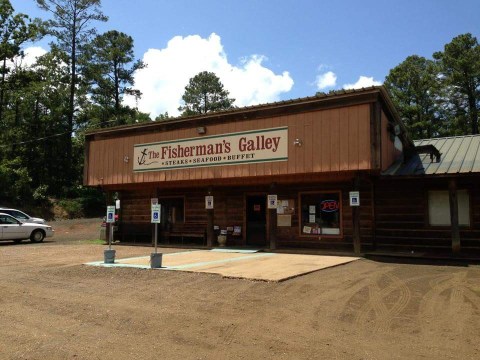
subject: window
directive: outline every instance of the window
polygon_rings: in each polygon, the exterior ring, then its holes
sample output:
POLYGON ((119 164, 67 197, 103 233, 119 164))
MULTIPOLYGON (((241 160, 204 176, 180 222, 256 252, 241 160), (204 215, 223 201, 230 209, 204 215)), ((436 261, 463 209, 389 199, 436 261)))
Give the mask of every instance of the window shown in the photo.
POLYGON ((341 203, 341 199, 340 192, 323 192, 321 193, 305 193, 301 194, 301 235, 340 235, 341 203))
POLYGON ((162 219, 161 220, 162 224, 168 226, 172 225, 176 223, 180 223, 184 222, 184 197, 180 197, 176 198, 162 198, 158 200, 161 205, 161 215, 162 219))
POLYGON ((4 215, 0 216, 0 224, 13 224, 18 225, 18 221, 14 218, 10 216, 9 216, 4 215))
MULTIPOLYGON (((428 191, 428 198, 429 224, 433 226, 450 226, 451 224, 450 216, 449 191, 428 191)), ((468 226, 470 225, 470 204, 468 190, 457 190, 459 225, 468 226)))
POLYGON ((15 210, 0 210, 0 212, 3 212, 13 216, 14 217, 18 219, 24 220, 28 220, 29 218, 27 215, 19 211, 15 210))

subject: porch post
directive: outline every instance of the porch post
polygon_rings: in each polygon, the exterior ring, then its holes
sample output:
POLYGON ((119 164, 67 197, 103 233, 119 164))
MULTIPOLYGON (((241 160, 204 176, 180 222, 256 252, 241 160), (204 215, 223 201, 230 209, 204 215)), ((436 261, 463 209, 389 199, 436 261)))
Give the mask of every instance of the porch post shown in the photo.
MULTIPOLYGON (((360 226, 360 207, 358 206, 354 206, 350 208, 352 209, 353 234, 353 240, 354 254, 359 255, 361 251, 361 247, 360 226)), ((354 180, 354 184, 353 185, 354 191, 359 191, 360 185, 359 187, 360 180, 358 175, 356 175, 354 180)))
MULTIPOLYGON (((277 222, 276 209, 268 209, 268 232, 267 230, 268 237, 267 241, 270 245, 270 249, 272 250, 276 249, 276 236, 277 222)), ((270 185, 269 194, 272 195, 276 195, 276 185, 277 184, 273 183, 270 185)))
MULTIPOLYGON (((112 205, 113 199, 113 192, 111 191, 105 191, 106 207, 112 205)), ((112 231, 112 227, 107 224, 106 225, 106 241, 107 243, 110 238, 110 232, 112 231)))
POLYGON ((457 183, 455 178, 449 180, 449 194, 450 216, 452 236, 452 252, 456 254, 460 252, 461 248, 460 235, 459 229, 458 208, 457 183))
MULTIPOLYGON (((206 210, 207 214, 207 247, 213 247, 214 241, 215 243, 214 222, 214 209, 208 209, 206 210)), ((211 187, 209 187, 208 190, 208 195, 211 196, 213 191, 211 187)))

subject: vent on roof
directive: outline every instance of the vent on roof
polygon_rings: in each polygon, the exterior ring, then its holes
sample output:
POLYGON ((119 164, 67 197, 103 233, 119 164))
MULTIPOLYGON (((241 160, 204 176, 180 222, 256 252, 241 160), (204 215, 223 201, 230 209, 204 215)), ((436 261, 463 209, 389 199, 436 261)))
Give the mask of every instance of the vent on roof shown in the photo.
POLYGON ((429 145, 424 145, 416 146, 415 149, 418 154, 429 154, 430 156, 431 161, 433 162, 433 158, 435 155, 435 162, 440 162, 441 154, 437 148, 433 145, 431 144, 427 144, 429 145))

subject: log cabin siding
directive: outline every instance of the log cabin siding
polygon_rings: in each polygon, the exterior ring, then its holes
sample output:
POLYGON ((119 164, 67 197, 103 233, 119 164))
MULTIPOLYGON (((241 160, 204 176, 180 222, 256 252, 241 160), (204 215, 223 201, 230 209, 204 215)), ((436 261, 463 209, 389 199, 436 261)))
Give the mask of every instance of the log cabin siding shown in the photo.
POLYGON ((175 130, 138 135, 128 135, 116 138, 101 138, 88 141, 86 154, 88 164, 85 183, 90 186, 105 186, 138 183, 149 183, 187 181, 280 175, 290 175, 327 172, 370 170, 371 166, 369 121, 370 115, 370 108, 368 104, 358 105, 268 118, 212 124, 207 127, 208 135, 225 134, 250 130, 274 128, 284 126, 288 126, 288 161, 270 162, 240 165, 219 166, 136 173, 132 171, 134 145, 138 144, 199 137, 195 128, 189 127, 175 130), (292 143, 297 138, 304 144, 299 148, 292 143))
POLYGON ((121 203, 121 212, 119 224, 119 234, 116 235, 121 241, 136 242, 141 242, 143 243, 151 241, 152 235, 152 226, 150 222, 151 216, 150 203, 151 205, 150 199, 155 197, 155 190, 152 188, 145 188, 132 191, 125 191, 119 192, 119 196, 121 203))
MULTIPOLYGON (((322 182, 311 184, 279 184, 277 190, 278 200, 285 200, 293 199, 295 203, 295 211, 292 217, 292 227, 277 227, 274 234, 277 239, 278 246, 285 248, 335 249, 353 251, 353 234, 352 211, 349 205, 349 193, 352 189, 352 180, 346 182, 343 180, 336 183, 322 182), (341 235, 319 235, 313 236, 301 235, 301 226, 300 222, 301 204, 300 194, 314 192, 328 192, 331 191, 341 191, 341 235)), ((207 221, 207 214, 205 208, 205 196, 207 192, 207 188, 191 188, 178 191, 163 190, 154 186, 142 191, 126 191, 120 192, 122 203, 122 221, 129 224, 119 238, 125 241, 139 241, 141 234, 145 242, 151 242, 150 205, 150 198, 158 197, 160 204, 164 198, 184 197, 185 217, 185 223, 196 224, 200 227, 204 227, 207 221)), ((228 237, 228 246, 243 246, 247 245, 246 232, 246 196, 260 194, 267 195, 269 191, 269 184, 259 185, 253 188, 247 186, 241 187, 219 187, 212 190, 214 198, 214 224, 221 229, 241 225, 242 233, 241 237, 228 237)), ((363 250, 371 249, 373 241, 373 233, 372 229, 373 219, 371 185, 367 182, 362 182, 360 188, 361 203, 360 214, 361 241, 363 250)), ((160 243, 165 242, 160 231, 160 243)))
MULTIPOLYGON (((392 251, 409 253, 436 252, 449 252, 451 248, 451 227, 433 227, 428 224, 428 190, 448 190, 448 179, 398 179, 394 180, 383 179, 375 182, 375 192, 372 192, 372 184, 365 180, 360 183, 360 231, 362 251, 369 251, 375 248, 380 251, 392 251)), ((348 193, 352 190, 352 181, 342 181, 334 183, 298 184, 279 184, 277 193, 279 200, 295 199, 296 210, 292 217, 292 227, 277 227, 275 232, 278 246, 282 248, 299 248, 349 250, 353 250, 353 234, 352 209, 349 205, 348 193), (342 236, 306 236, 300 234, 301 192, 341 191, 342 207, 342 236)), ((121 238, 125 240, 137 240, 142 238, 149 243, 151 236, 150 211, 150 197, 157 197, 161 200, 165 197, 185 197, 185 222, 190 223, 205 224, 207 220, 204 202, 207 189, 197 188, 185 189, 181 191, 159 190, 154 186, 140 191, 120 191, 122 202, 122 221, 129 224, 121 238)), ((269 190, 268 184, 252 187, 221 187, 213 189, 215 207, 214 214, 215 224, 221 228, 236 226, 242 226, 242 236, 237 238, 229 238, 229 246, 245 246, 246 214, 245 199, 247 195, 257 193, 268 194, 269 190)), ((460 227, 462 252, 480 251, 480 192, 474 178, 463 178, 458 181, 458 189, 468 189, 470 197, 470 227, 460 227)))
MULTIPOLYGON (((448 191, 448 178, 419 178, 415 179, 381 180, 375 186, 376 242, 378 250, 392 250, 408 252, 438 251, 443 252, 449 252, 452 244, 452 234, 450 226, 430 226, 428 210, 428 190, 441 190, 448 191)), ((475 250, 480 250, 480 195, 475 179, 466 177, 458 179, 457 189, 467 189, 470 196, 470 227, 460 226, 461 247, 464 251, 475 250)))
MULTIPOLYGON (((277 227, 276 233, 277 237, 277 242, 280 247, 322 249, 333 249, 353 251, 353 230, 352 209, 349 204, 349 192, 352 191, 352 181, 348 182, 330 183, 319 185, 314 185, 306 186, 301 188, 297 187, 285 188, 278 193, 279 199, 285 199, 292 198, 296 195, 295 199, 297 200, 296 211, 292 218, 292 227, 277 227), (301 208, 300 194, 306 192, 327 192, 330 191, 341 191, 341 236, 327 235, 301 235, 300 214, 301 208)), ((373 225, 372 198, 369 183, 362 182, 360 188, 361 207, 360 208, 360 233, 362 246, 362 250, 371 249, 373 241, 372 223, 373 225)))

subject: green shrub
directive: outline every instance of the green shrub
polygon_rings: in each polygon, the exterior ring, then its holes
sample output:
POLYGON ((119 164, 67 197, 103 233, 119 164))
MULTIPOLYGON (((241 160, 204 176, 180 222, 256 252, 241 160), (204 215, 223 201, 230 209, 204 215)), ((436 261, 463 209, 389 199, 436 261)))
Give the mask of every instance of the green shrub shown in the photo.
POLYGON ((103 192, 95 188, 89 188, 83 187, 79 190, 79 194, 78 200, 81 201, 85 216, 89 217, 94 216, 99 216, 104 214, 105 210, 105 197, 103 192))
POLYGON ((33 191, 33 198, 38 205, 44 205, 49 204, 48 191, 48 185, 41 185, 33 191))
POLYGON ((24 203, 25 199, 29 199, 31 196, 31 190, 30 186, 31 180, 27 169, 21 166, 21 162, 20 158, 15 158, 14 160, 4 161, 0 164, 0 201, 3 202, 24 203))
POLYGON ((83 205, 81 199, 63 199, 58 201, 58 205, 67 213, 68 218, 72 219, 75 218, 80 218, 84 216, 83 205))

